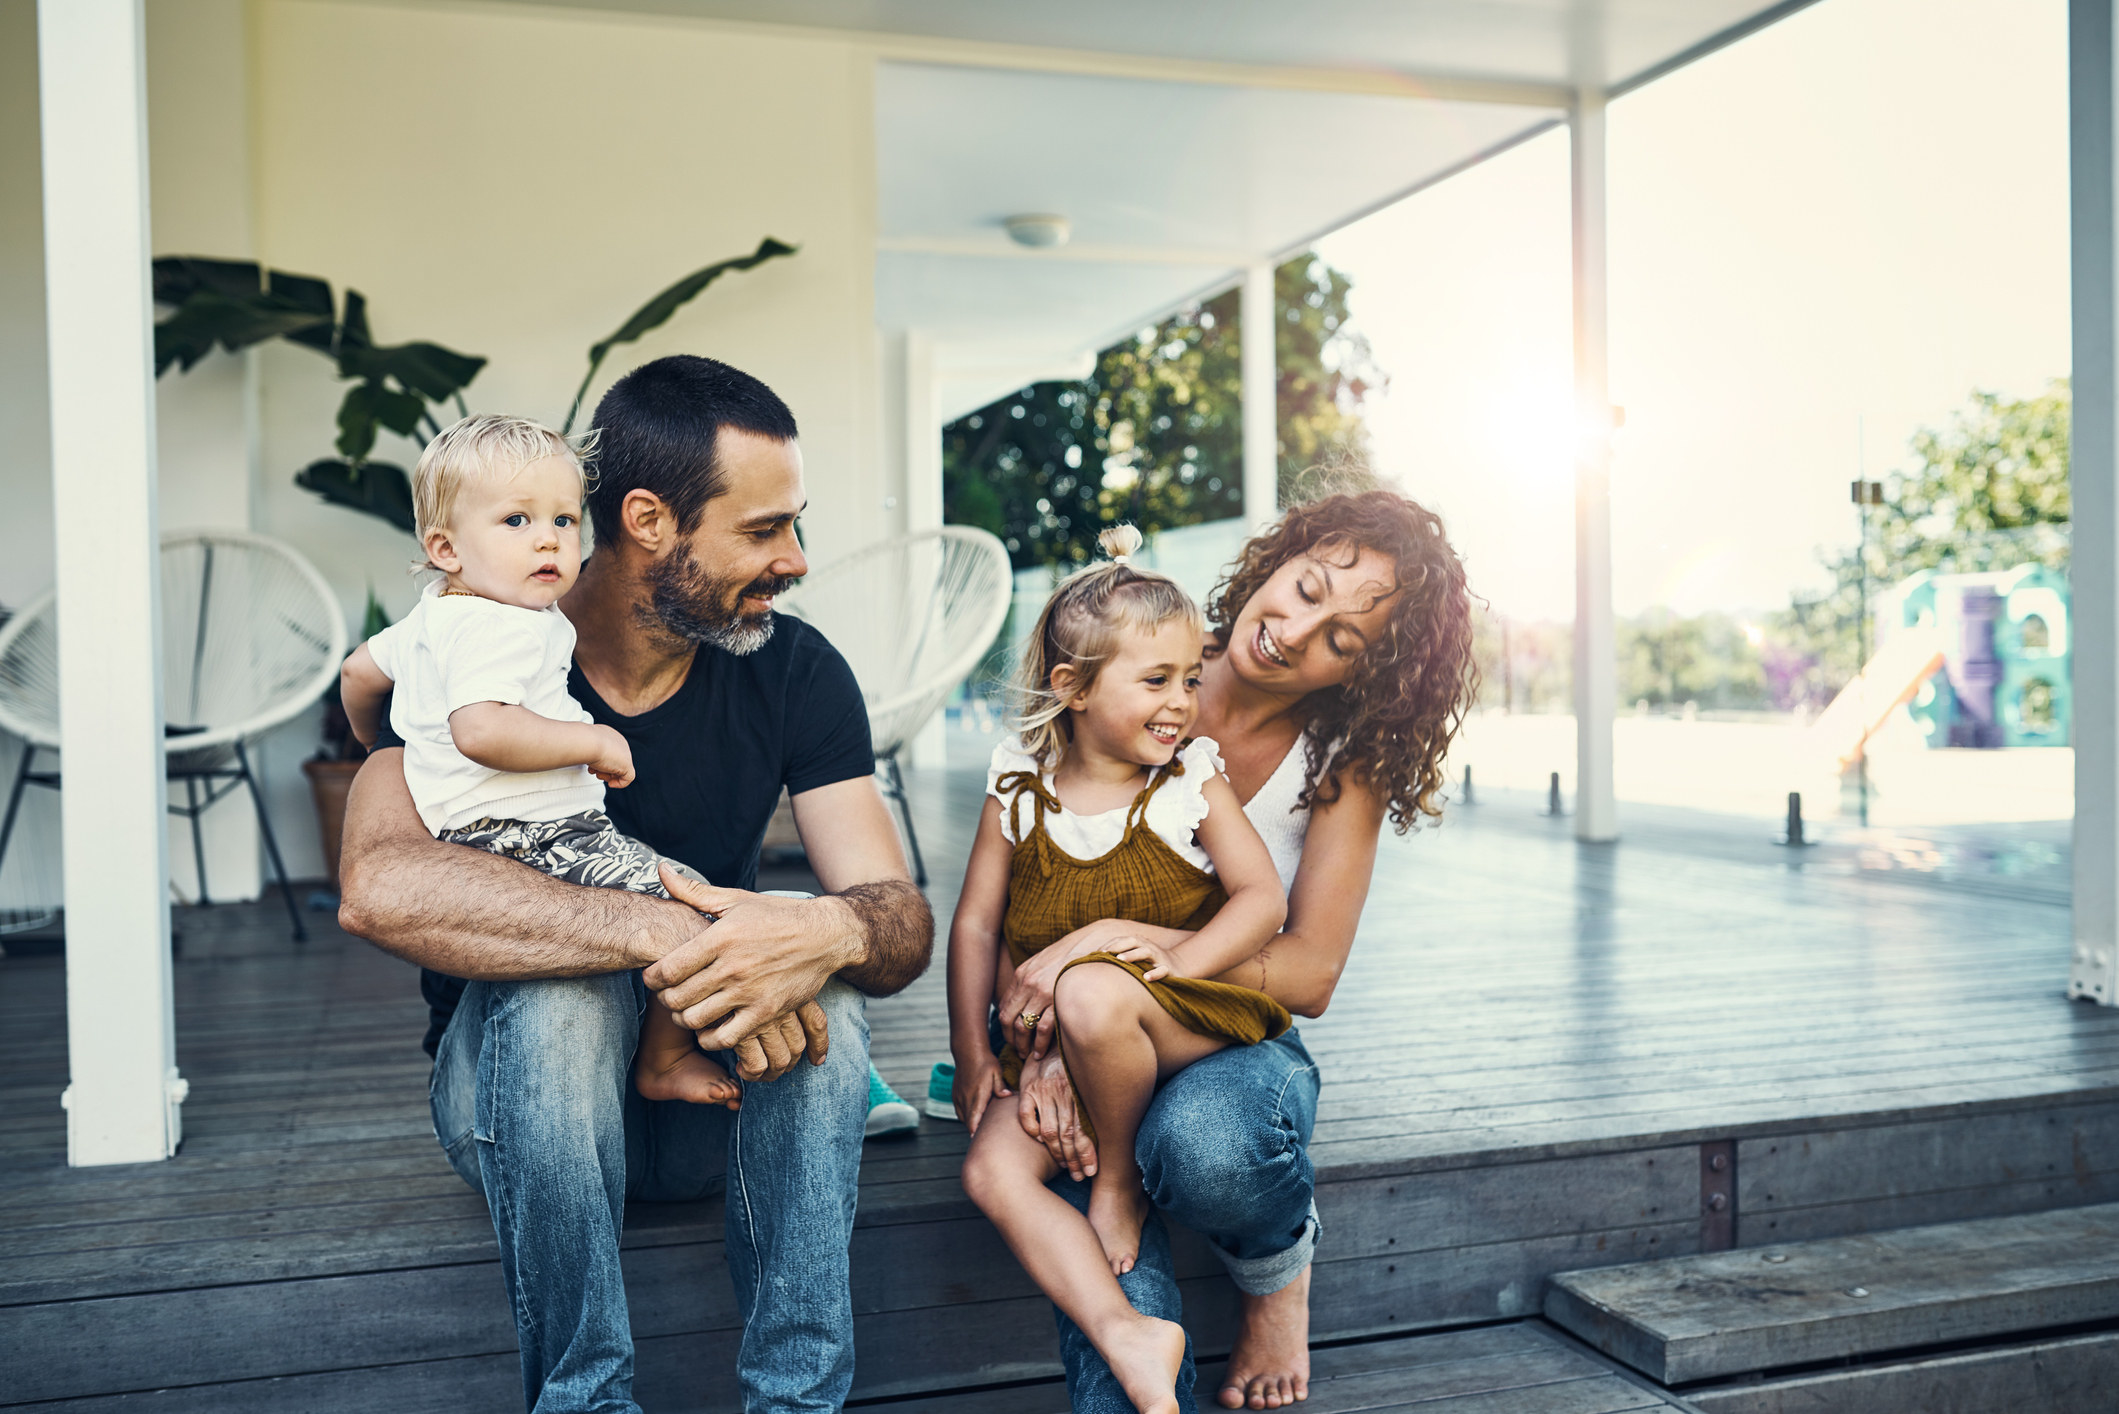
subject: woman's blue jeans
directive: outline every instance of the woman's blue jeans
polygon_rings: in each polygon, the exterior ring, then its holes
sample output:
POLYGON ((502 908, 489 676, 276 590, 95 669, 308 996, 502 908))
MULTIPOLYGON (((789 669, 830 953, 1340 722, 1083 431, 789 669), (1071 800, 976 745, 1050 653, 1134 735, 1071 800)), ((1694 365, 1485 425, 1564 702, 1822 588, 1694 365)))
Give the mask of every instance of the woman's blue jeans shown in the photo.
MULTIPOLYGON (((1182 1307, 1161 1212, 1206 1237, 1241 1292, 1267 1295, 1295 1279, 1310 1262, 1321 1230, 1314 1205, 1314 1172, 1306 1148, 1313 1130, 1319 1089, 1318 1069, 1293 1028, 1275 1040, 1222 1050, 1179 1072, 1159 1089, 1139 1129, 1135 1152, 1156 1212, 1147 1221, 1137 1264, 1119 1283, 1138 1312, 1181 1321, 1182 1307)), ((1133 1414, 1134 1408, 1087 1337, 1055 1307, 1072 1407, 1077 1414, 1133 1414)), ((1061 1174, 1052 1186, 1086 1212, 1090 1185, 1061 1174)), ((1189 1344, 1177 1391, 1181 1408, 1192 1409, 1195 1372, 1189 1344)))
POLYGON ((861 995, 835 980, 817 997, 829 1018, 830 1054, 821 1067, 803 1062, 771 1084, 744 1084, 742 1110, 642 1100, 629 1076, 648 994, 637 972, 568 979, 469 984, 440 1044, 430 1092, 436 1132, 456 1171, 488 1200, 518 1337, 526 1406, 538 1414, 639 1414, 632 1396, 633 1344, 618 1251, 625 1200, 693 1200, 725 1187, 727 1260, 745 1327, 737 1365, 745 1411, 836 1411, 848 1394, 855 1361, 848 1264, 866 1108, 868 1032, 861 995))

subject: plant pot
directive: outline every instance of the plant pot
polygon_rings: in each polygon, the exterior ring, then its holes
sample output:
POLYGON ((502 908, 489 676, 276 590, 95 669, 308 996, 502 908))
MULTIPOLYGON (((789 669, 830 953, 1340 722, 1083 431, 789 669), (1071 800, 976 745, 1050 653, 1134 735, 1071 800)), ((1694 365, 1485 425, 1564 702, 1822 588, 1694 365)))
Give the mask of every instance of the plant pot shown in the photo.
POLYGON ((311 784, 318 817, 319 833, 330 886, 336 891, 339 881, 339 863, 347 801, 353 779, 362 765, 361 761, 319 759, 304 760, 301 767, 311 784))

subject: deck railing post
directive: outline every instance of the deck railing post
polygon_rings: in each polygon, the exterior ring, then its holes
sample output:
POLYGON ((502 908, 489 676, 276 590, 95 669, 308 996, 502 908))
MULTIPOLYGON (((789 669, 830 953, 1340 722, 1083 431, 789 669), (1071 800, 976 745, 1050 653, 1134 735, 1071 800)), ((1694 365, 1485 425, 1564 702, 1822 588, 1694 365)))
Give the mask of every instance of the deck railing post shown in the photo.
POLYGON ((2073 531, 2072 596, 2075 792, 2073 856, 2073 948, 2068 993, 2107 1005, 2119 1004, 2119 208, 2114 159, 2119 143, 2119 104, 2115 104, 2114 0, 2070 0, 2070 101, 2073 426, 2070 441, 2073 531))
POLYGON ((1609 400, 1606 229, 1606 108, 1602 89, 1579 88, 1570 111, 1575 387, 1577 423, 1576 478, 1576 607, 1573 650, 1573 696, 1577 727, 1576 836, 1587 842, 1617 839, 1612 733, 1616 710, 1616 656, 1612 582, 1609 476, 1614 413, 1609 400))
POLYGON ((159 585, 143 18, 141 0, 39 0, 38 41, 63 773, 62 820, 70 1081, 66 1094, 69 1163, 89 1165, 166 1159, 177 1147, 182 1090, 174 1055, 158 597, 159 585))

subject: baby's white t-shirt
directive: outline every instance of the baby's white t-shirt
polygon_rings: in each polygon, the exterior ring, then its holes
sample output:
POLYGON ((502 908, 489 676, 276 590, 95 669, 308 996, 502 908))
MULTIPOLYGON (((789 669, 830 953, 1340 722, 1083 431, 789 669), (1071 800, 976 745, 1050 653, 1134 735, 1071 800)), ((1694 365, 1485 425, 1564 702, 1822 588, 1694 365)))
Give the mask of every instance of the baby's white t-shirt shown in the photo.
POLYGON ((377 667, 394 682, 389 724, 405 744, 404 775, 424 825, 435 834, 489 818, 547 822, 603 807, 604 786, 584 765, 534 773, 503 772, 475 763, 456 749, 448 724, 451 712, 479 701, 519 705, 552 720, 587 723, 593 720, 566 689, 576 638, 572 624, 556 606, 534 611, 467 594, 442 594, 442 581, 435 580, 404 619, 370 638, 366 644, 377 667))

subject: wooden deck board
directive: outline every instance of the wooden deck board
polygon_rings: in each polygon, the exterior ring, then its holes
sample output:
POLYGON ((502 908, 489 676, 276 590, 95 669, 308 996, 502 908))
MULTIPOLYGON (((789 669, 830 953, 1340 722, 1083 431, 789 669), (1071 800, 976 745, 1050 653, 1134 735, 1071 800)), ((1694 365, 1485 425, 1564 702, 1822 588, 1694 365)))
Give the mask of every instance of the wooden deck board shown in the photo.
POLYGON ((1970 1340, 2119 1319, 2119 1205, 2103 1205, 1909 1229, 1557 1275, 1546 1296, 1546 1318, 1652 1378, 1672 1385, 1970 1340))
MULTIPOLYGON (((1547 1272, 1698 1250, 1698 1142, 1739 1139, 1740 1241, 2119 1199, 2119 1014, 2061 1000, 2068 942, 2062 867, 1906 871, 1861 840, 1791 855, 1768 844, 1771 826, 1629 809, 1623 846, 1578 846, 1527 799, 1496 794, 1437 829, 1385 840, 1360 939, 1332 1013, 1301 1028, 1327 1077, 1315 1145, 1327 1231, 1315 1284, 1320 1335, 1344 1335, 1531 1314, 1547 1272), (1946 1163, 1952 1133, 1979 1136, 1946 1163)), ((0 960, 0 1344, 51 1318, 88 1363, 166 1301, 173 1333, 108 1389, 237 1376, 254 1392, 296 1376, 341 1382, 391 1362, 515 1397, 490 1226, 427 1132, 422 1005, 412 970, 311 916, 313 943, 292 946, 270 902, 178 915, 185 942, 176 968, 180 1066, 192 1086, 183 1154, 169 1164, 69 1172, 56 1096, 65 1075, 62 959, 27 951, 0 960), (214 1355, 180 1333, 217 1299, 248 1345, 214 1355), (350 1325, 318 1321, 338 1301, 370 1313, 350 1325)), ((963 1128, 929 1119, 914 1139, 868 1146, 855 1255, 864 1397, 955 1384, 1052 1372, 1050 1316, 957 1188, 963 1128), (961 1364, 973 1337, 1001 1347, 983 1367, 961 1364), (978 1280, 943 1280, 938 1253, 978 1280)), ((723 1340, 734 1319, 720 1265, 720 1203, 634 1206, 625 1238, 647 1389, 670 1342, 723 1340)), ((871 1004, 872 1054, 886 1079, 915 1099, 947 1047, 940 967, 900 996, 871 1004)), ((981 776, 966 767, 912 782, 945 928, 981 776)), ((1177 1233, 1178 1267, 1202 1351, 1225 1349, 1233 1300, 1203 1242, 1177 1233)), ((371 1385, 403 1390, 408 1378, 376 1372, 371 1385)), ((2049 853, 2052 832, 2015 831, 2049 853)))

